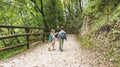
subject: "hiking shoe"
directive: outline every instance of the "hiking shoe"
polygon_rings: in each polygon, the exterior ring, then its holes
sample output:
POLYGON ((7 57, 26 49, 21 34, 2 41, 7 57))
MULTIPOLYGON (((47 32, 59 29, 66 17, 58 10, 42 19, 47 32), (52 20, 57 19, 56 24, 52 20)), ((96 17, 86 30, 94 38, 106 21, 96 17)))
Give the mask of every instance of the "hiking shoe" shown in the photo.
POLYGON ((50 51, 50 47, 49 46, 48 51, 50 51))
POLYGON ((59 50, 62 52, 63 52, 63 50, 59 50))
POLYGON ((56 49, 53 49, 54 52, 56 49))

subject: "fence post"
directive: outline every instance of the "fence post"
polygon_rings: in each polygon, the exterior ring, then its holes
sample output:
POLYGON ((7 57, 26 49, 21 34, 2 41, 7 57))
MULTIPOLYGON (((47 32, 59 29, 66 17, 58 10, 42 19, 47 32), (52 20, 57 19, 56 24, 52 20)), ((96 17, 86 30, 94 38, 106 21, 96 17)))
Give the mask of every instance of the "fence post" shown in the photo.
POLYGON ((45 42, 45 34, 43 32, 43 42, 45 42))
MULTIPOLYGON (((28 33, 29 33, 29 28, 25 28, 25 32, 28 33)), ((26 41, 29 42, 29 35, 26 36, 26 41)), ((29 50, 29 44, 28 42, 27 47, 29 50)))

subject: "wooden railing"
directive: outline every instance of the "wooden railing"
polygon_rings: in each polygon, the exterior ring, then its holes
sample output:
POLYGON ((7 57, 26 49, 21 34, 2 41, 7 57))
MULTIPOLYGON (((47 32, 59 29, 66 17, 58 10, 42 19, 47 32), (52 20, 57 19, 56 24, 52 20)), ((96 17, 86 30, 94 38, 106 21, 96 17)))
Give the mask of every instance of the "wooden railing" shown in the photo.
MULTIPOLYGON (((21 26, 23 27, 19 26, 12 26, 0 25, 0 31, 1 33, 0 34, 3 32, 6 32, 5 29, 9 31, 11 33, 7 34, 0 35, 0 42, 1 40, 3 42, 5 46, 1 48, 0 47, 0 51, 8 49, 11 49, 17 47, 26 45, 28 49, 30 48, 30 44, 36 42, 37 41, 41 41, 45 42, 46 35, 48 35, 50 31, 50 29, 46 28, 33 27, 29 27, 23 26, 25 27, 21 26), (13 39, 11 38, 16 38, 14 39, 18 42, 16 43, 12 46, 11 45, 7 45, 5 41, 7 39, 13 39), (40 39, 36 39, 34 40, 30 39, 30 36, 36 36, 36 38, 40 36, 42 38, 40 39), (19 37, 24 37, 25 41, 24 44, 22 41, 22 44, 18 38, 19 37), (20 31, 22 30, 25 32, 19 33, 15 32, 15 29, 20 29, 20 31), (45 30, 49 30, 46 32, 44 32, 45 30), (32 30, 34 31, 29 31, 32 30), (42 32, 40 32, 41 30, 42 32)), ((73 33, 71 34, 76 33, 76 31, 72 29, 66 29, 68 30, 64 30, 68 33, 66 34, 73 33)), ((57 32, 60 30, 56 30, 57 32)))
POLYGON ((44 43, 45 39, 45 36, 49 33, 47 32, 43 32, 45 30, 49 30, 46 28, 32 27, 26 27, 16 26, 12 26, 0 25, 0 32, 4 32, 6 28, 8 31, 10 31, 10 32, 10 34, 0 35, 0 42, 1 40, 4 44, 5 45, 7 46, 4 47, 0 48, 0 51, 8 49, 10 49, 21 46, 26 45, 28 49, 30 48, 29 45, 31 43, 33 43, 37 41, 43 41, 44 43), (14 46, 9 45, 8 47, 6 44, 5 39, 12 39, 10 38, 15 38, 17 40, 17 44, 13 45, 14 46), (36 38, 40 36, 41 36, 42 39, 37 39, 31 40, 30 38, 31 34, 32 36, 36 36, 36 38), (24 33, 16 33, 14 29, 21 29, 19 30, 23 29, 24 31, 24 33), (18 38, 19 37, 25 37, 23 38, 27 41, 23 43, 22 44, 18 38), (32 32, 29 30, 37 30, 33 32, 32 32), (11 32, 10 30, 11 30, 12 30, 11 32), (40 32, 41 30, 42 32, 40 32))

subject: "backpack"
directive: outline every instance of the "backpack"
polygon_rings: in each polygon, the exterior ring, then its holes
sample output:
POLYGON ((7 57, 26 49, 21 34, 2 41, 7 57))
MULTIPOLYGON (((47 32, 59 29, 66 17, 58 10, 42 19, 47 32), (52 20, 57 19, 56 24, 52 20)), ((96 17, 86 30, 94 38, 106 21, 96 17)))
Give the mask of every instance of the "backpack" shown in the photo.
POLYGON ((52 42, 53 38, 51 34, 49 36, 49 41, 52 42))
POLYGON ((65 32, 61 32, 59 35, 60 40, 61 39, 65 39, 66 37, 66 33, 65 32))

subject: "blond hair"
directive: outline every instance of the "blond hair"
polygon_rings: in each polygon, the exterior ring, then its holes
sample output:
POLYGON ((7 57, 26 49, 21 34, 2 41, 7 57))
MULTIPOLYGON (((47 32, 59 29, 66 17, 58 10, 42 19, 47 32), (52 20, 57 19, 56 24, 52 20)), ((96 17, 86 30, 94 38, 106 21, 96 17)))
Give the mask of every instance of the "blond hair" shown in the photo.
POLYGON ((51 33, 55 33, 55 30, 53 29, 51 29, 51 33))

